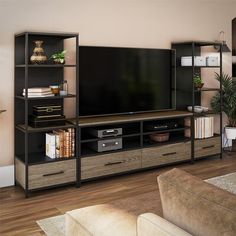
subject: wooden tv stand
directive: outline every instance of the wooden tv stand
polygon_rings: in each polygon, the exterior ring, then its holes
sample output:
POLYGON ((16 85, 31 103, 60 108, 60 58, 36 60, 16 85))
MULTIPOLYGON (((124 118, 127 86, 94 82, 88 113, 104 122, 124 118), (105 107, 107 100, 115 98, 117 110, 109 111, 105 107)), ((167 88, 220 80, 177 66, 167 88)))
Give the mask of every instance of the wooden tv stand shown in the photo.
POLYGON ((189 112, 181 111, 165 111, 161 112, 143 113, 138 114, 110 116, 102 117, 80 118, 79 121, 79 132, 81 136, 79 140, 79 144, 81 165, 81 182, 114 175, 133 172, 145 169, 192 160, 192 152, 191 137, 186 138, 184 134, 187 129, 191 132, 191 126, 187 128, 184 124, 184 119, 187 117, 191 118, 193 114, 189 112), (119 150, 99 153, 90 149, 88 142, 95 142, 102 139, 87 135, 87 130, 92 127, 101 129, 108 128, 117 128, 121 127, 124 133, 120 136, 123 140, 123 148, 119 150), (151 131, 146 129, 146 126, 151 122, 159 122, 161 121, 175 121, 180 125, 176 128, 163 131, 151 131), (151 142, 149 136, 151 133, 160 133, 167 132, 171 133, 169 141, 163 142, 151 142))

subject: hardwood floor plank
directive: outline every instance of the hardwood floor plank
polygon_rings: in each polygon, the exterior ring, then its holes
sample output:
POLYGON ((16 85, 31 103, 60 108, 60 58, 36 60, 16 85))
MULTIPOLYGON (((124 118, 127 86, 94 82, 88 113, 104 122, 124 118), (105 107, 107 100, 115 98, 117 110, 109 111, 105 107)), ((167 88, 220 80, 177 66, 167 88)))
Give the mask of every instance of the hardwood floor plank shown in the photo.
POLYGON ((25 199, 23 191, 20 187, 9 187, 0 189, 0 236, 13 236, 17 235, 21 236, 30 235, 40 236, 45 235, 35 221, 57 215, 63 214, 67 211, 78 208, 96 204, 100 204, 135 196, 144 193, 156 191, 159 197, 157 181, 157 176, 166 171, 175 167, 180 168, 203 179, 207 179, 213 177, 222 175, 236 171, 236 154, 226 153, 222 159, 215 157, 199 160, 192 164, 187 163, 179 165, 155 169, 139 173, 110 178, 102 180, 84 183, 81 188, 76 188, 72 186, 44 191, 35 193, 30 198, 25 199))

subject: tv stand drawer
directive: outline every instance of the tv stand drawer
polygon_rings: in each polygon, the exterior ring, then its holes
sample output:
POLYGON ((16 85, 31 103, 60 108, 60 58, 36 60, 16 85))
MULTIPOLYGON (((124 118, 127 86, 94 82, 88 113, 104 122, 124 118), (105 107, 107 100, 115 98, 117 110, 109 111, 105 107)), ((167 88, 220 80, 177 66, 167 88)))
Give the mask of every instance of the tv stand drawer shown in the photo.
POLYGON ((133 151, 127 151, 115 153, 100 155, 99 156, 87 157, 81 159, 81 179, 83 180, 113 174, 127 171, 141 168, 141 152, 140 150, 137 150, 133 151))
POLYGON ((64 161, 60 161, 52 163, 42 164, 29 166, 29 178, 28 182, 30 190, 39 188, 48 187, 50 186, 62 184, 76 182, 76 160, 68 160, 64 161))
POLYGON ((167 145, 165 145, 158 147, 147 148, 142 150, 142 166, 143 168, 148 167, 161 165, 174 162, 186 160, 190 160, 191 158, 191 145, 190 140, 189 142, 179 143, 167 145))
POLYGON ((218 137, 215 137, 204 139, 195 140, 195 144, 194 148, 195 150, 194 157, 196 158, 200 158, 206 156, 208 156, 221 153, 221 140, 220 136, 216 136, 218 137))

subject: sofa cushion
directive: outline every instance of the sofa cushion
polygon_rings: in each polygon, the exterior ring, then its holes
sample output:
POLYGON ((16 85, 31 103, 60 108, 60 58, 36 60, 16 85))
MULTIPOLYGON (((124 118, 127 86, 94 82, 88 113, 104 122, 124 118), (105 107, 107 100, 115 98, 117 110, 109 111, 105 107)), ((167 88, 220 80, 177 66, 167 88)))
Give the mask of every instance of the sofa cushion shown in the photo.
POLYGON ((152 213, 144 213, 146 214, 142 214, 138 217, 137 224, 137 236, 191 236, 190 234, 164 219, 163 218, 152 213))
POLYGON ((119 236, 123 235, 136 236, 136 225, 137 217, 132 214, 128 213, 124 210, 122 210, 115 208, 108 204, 99 205, 91 206, 71 211, 66 213, 66 235, 69 236, 119 236))
POLYGON ((193 235, 206 236, 231 236, 236 235, 236 196, 228 192, 218 188, 210 184, 179 169, 174 169, 159 176, 158 179, 159 186, 164 218, 175 224, 193 235))

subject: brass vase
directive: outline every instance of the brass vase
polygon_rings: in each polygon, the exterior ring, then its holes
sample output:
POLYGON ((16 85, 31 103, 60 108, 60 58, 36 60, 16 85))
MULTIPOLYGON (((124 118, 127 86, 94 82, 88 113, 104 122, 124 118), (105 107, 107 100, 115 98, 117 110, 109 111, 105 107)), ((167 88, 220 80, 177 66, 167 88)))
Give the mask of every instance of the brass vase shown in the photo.
POLYGON ((33 64, 42 64, 46 63, 47 59, 46 54, 45 56, 44 49, 42 47, 43 41, 39 40, 35 40, 37 41, 34 41, 35 45, 36 45, 33 51, 33 55, 30 58, 30 62, 33 64))

